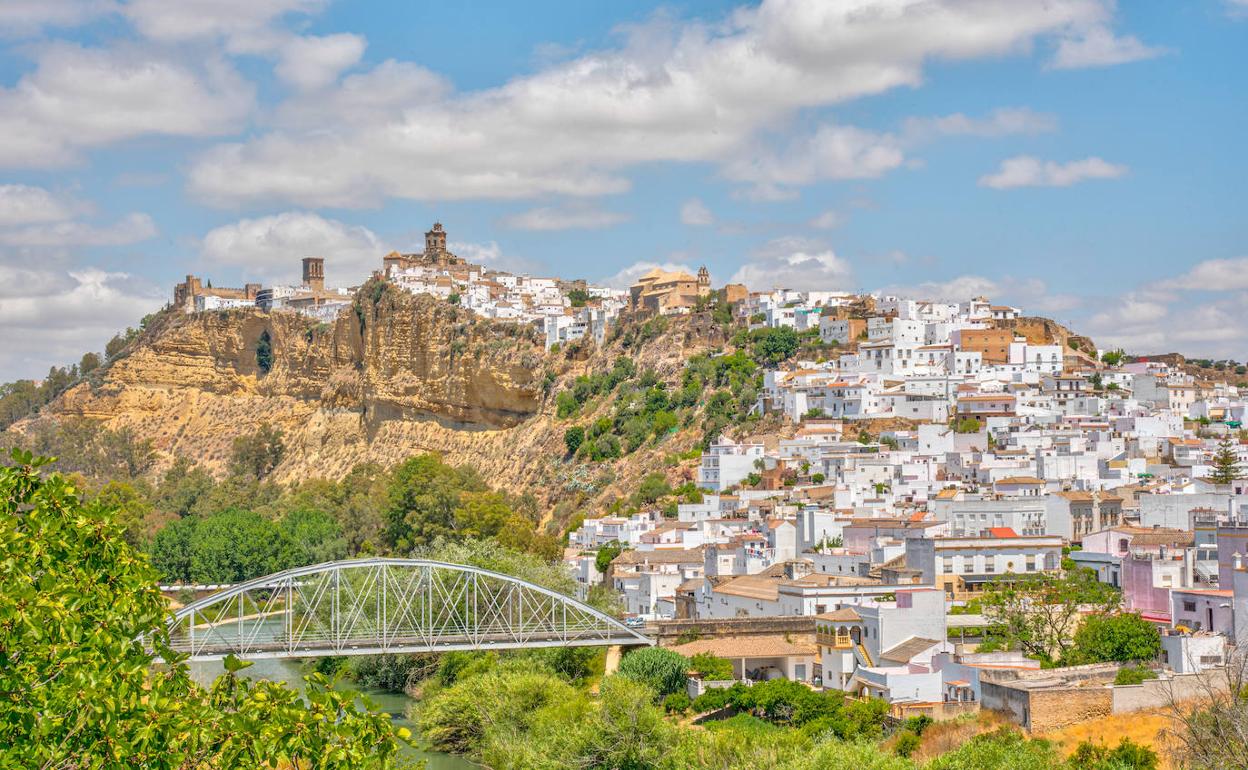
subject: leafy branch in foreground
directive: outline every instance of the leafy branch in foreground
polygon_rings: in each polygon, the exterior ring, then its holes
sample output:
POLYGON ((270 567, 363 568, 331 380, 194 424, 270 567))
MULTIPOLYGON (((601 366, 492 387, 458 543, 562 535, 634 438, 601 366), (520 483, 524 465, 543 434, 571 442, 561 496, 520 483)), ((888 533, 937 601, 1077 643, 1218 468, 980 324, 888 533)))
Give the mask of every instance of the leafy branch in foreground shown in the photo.
POLYGON ((0 467, 0 630, 0 767, 69 768, 257 768, 262 767, 383 768, 392 766, 398 745, 388 717, 357 708, 354 693, 334 691, 322 675, 309 676, 303 696, 275 682, 250 682, 235 673, 247 664, 228 660, 227 671, 207 690, 192 680, 185 658, 168 648, 166 603, 157 590, 157 573, 123 538, 123 529, 112 521, 112 512, 98 502, 83 504, 69 478, 41 470, 50 461, 14 450, 11 465, 0 467))

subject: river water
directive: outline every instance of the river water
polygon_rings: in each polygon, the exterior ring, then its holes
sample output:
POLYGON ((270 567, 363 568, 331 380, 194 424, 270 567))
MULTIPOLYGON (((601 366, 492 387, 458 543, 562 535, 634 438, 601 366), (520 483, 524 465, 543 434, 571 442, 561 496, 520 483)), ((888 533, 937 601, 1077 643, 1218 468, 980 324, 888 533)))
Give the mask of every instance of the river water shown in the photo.
MULTIPOLYGON (((252 678, 286 682, 293 689, 302 690, 304 672, 297 660, 262 659, 254 661, 253 665, 239 672, 252 678)), ((407 717, 406 712, 413 699, 401 694, 385 691, 354 688, 367 695, 377 706, 379 710, 389 714, 396 725, 405 726, 411 729, 418 743, 416 727, 407 717)), ((404 757, 427 760, 427 770, 483 770, 479 766, 461 757, 438 752, 421 750, 401 745, 400 754, 404 757)), ((220 662, 199 662, 191 664, 191 671, 196 680, 206 685, 224 671, 220 662)))

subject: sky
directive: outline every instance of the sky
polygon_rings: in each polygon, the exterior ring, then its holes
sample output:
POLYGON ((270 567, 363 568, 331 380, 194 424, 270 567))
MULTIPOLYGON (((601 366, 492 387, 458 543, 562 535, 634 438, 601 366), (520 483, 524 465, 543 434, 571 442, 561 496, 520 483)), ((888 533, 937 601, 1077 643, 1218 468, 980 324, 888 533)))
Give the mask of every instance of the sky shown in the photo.
POLYGON ((442 221, 457 254, 501 269, 624 285, 653 265, 708 266, 716 284, 742 280, 752 288, 844 289, 958 300, 980 294, 1074 326, 1100 344, 1142 354, 1177 351, 1193 356, 1248 359, 1248 0, 769 0, 741 2, 419 2, 386 0, 0 0, 0 380, 43 376, 51 365, 69 364, 170 300, 173 284, 192 273, 223 287, 251 281, 297 283, 300 257, 324 255, 329 285, 359 284, 391 249, 417 251, 431 222, 442 221))

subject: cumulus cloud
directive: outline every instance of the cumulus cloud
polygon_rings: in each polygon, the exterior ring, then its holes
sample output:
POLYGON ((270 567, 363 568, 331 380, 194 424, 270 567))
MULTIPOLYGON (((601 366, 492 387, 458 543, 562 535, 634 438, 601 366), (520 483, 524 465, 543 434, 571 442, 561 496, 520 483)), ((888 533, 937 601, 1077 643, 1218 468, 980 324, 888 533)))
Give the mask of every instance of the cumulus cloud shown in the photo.
POLYGON ((682 271, 692 275, 696 273, 696 269, 685 263, 669 262, 638 261, 624 268, 612 275, 600 279, 600 284, 614 288, 625 289, 632 285, 642 276, 656 268, 670 272, 682 271))
POLYGON ((691 226, 709 226, 715 223, 715 216, 707 206, 698 198, 690 198, 683 203, 680 210, 680 221, 684 224, 691 226))
POLYGON ((316 90, 334 83, 342 72, 358 63, 363 55, 366 45, 365 39, 359 35, 343 33, 325 36, 294 37, 280 47, 279 59, 274 72, 284 81, 303 91, 316 90))
POLYGON ((36 224, 67 220, 73 215, 73 206, 43 188, 19 184, 0 184, 0 226, 36 224))
POLYGON ((124 13, 138 31, 146 37, 165 43, 223 40, 231 51, 237 53, 257 53, 273 50, 289 35, 275 27, 275 22, 288 15, 313 13, 327 6, 327 0, 176 0, 129 0, 124 7, 124 13))
POLYGON ((1239 257, 1226 259, 1215 259, 1199 262, 1188 271, 1180 276, 1160 281, 1154 285, 1157 290, 1195 290, 1216 292, 1248 290, 1248 257, 1239 257))
POLYGON ((783 197, 793 187, 826 180, 862 179, 877 177, 901 165, 905 158, 893 137, 844 126, 823 125, 813 134, 794 143, 781 153, 765 153, 728 163, 723 173, 728 179, 753 183, 766 196, 778 193, 783 197))
POLYGON ((539 207, 503 217, 500 222, 503 226, 515 229, 537 231, 554 231, 574 229, 600 229, 616 225, 628 220, 627 215, 581 204, 570 204, 556 207, 539 207))
POLYGON ((1058 123, 1056 116, 1048 113, 1040 113, 1022 106, 1022 108, 998 108, 982 118, 975 118, 959 113, 936 117, 909 118, 904 125, 904 135, 912 141, 937 136, 959 136, 995 137, 1019 134, 1037 134, 1056 130, 1058 123))
POLYGON ((131 213, 114 224, 101 227, 78 221, 64 221, 10 228, 0 228, 0 244, 12 246, 39 247, 84 246, 116 246, 137 243, 154 237, 158 231, 151 217, 143 213, 131 213))
POLYGON ((1146 45, 1133 36, 1116 36, 1108 27, 1094 26, 1083 31, 1082 35, 1061 40, 1050 64, 1052 69, 1068 69, 1111 66, 1153 58, 1169 52, 1166 48, 1146 45))
POLYGON ((198 68, 129 48, 104 50, 60 43, 41 50, 34 71, 22 76, 14 88, 0 90, 0 167, 36 167, 61 165, 76 161, 84 149, 145 135, 210 137, 236 129, 253 104, 253 88, 226 63, 211 59, 198 68))
POLYGON ((1022 4, 1009 0, 900 0, 887 4, 826 3, 819 0, 766 0, 715 23, 673 21, 667 16, 623 30, 621 45, 556 62, 493 89, 418 98, 395 88, 388 78, 352 81, 352 98, 370 104, 373 121, 338 112, 317 123, 282 122, 266 133, 205 152, 192 166, 189 183, 196 196, 222 205, 277 199, 302 205, 367 206, 392 198, 428 200, 602 195, 628 189, 627 167, 654 162, 709 162, 722 168, 726 177, 749 185, 755 196, 790 197, 798 186, 822 179, 870 178, 900 166, 904 159, 891 138, 845 126, 825 126, 807 139, 780 140, 781 149, 756 152, 764 137, 781 136, 798 112, 921 83, 925 64, 933 60, 962 60, 1022 53, 1041 40, 1058 40, 1108 23, 1108 4, 1099 0, 1061 0, 1022 4))
POLYGON ((785 237, 771 241, 755 252, 749 261, 740 266, 730 279, 730 283, 742 283, 752 289, 790 288, 797 289, 846 289, 852 280, 853 272, 850 264, 817 241, 793 237, 785 237))
POLYGON ((115 3, 110 0, 5 0, 0 5, 0 37, 18 37, 37 33, 47 27, 66 27, 81 24, 115 9, 115 3))
POLYGON ((808 226, 817 229, 834 229, 841 226, 849 220, 847 216, 835 210, 827 210, 814 217, 808 222, 808 226))
POLYGON ((996 189, 1009 189, 1023 187, 1066 187, 1086 180, 1119 178, 1129 171, 1125 165, 1112 164, 1098 157, 1091 157, 1065 163, 1042 161, 1034 157, 1023 155, 1003 160, 997 172, 982 176, 979 180, 979 185, 996 189))
POLYGON ((23 291, 7 296, 0 294, 0 327, 6 330, 6 343, 0 347, 0 378, 41 377, 53 366, 77 361, 85 350, 102 350, 104 344, 116 331, 135 325, 142 316, 159 308, 167 299, 162 291, 125 273, 103 271, 98 269, 52 270, 7 267, 0 263, 0 285, 19 281, 23 291))
POLYGON ((369 229, 322 217, 311 212, 291 211, 275 215, 239 221, 210 230, 202 239, 201 250, 204 259, 213 264, 238 267, 249 277, 280 282, 290 282, 298 279, 301 259, 307 256, 322 256, 326 258, 326 280, 331 285, 351 285, 362 281, 375 269, 380 269, 382 256, 393 249, 369 229))

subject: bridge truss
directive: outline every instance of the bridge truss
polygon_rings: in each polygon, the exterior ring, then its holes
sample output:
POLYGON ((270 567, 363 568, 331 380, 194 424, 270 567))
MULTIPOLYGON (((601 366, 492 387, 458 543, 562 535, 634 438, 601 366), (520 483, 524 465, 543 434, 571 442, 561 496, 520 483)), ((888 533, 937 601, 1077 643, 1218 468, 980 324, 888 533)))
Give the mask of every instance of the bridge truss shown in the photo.
POLYGON ((653 644, 646 636, 580 601, 521 579, 475 567, 427 560, 374 558, 327 563, 289 570, 243 583, 183 606, 169 623, 172 650, 189 654, 192 660, 217 660, 229 654, 251 659, 548 647, 653 644))

